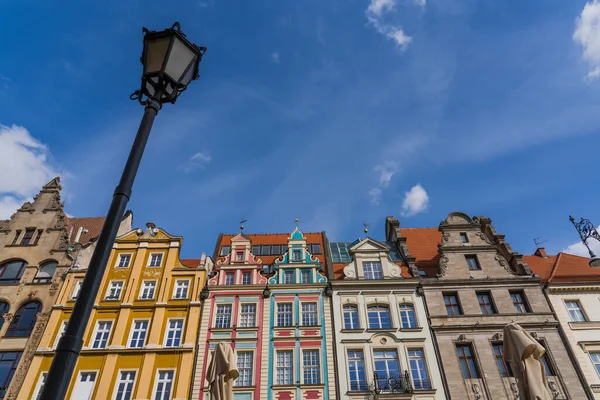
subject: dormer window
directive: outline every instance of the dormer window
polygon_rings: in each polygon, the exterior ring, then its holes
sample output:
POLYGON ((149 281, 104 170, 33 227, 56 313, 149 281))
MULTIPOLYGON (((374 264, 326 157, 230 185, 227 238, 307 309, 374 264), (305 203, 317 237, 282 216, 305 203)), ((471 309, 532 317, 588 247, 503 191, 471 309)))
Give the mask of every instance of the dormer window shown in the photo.
POLYGON ((239 251, 237 252, 236 253, 236 262, 243 262, 244 260, 244 253, 243 251, 239 251))
POLYGON ((230 246, 222 246, 221 249, 220 256, 226 256, 230 251, 230 246))
POLYGON ((300 250, 293 250, 292 253, 292 261, 296 261, 297 262, 302 260, 302 251, 300 250))
POLYGON ((466 232, 461 232, 460 234, 461 242, 464 243, 469 243, 468 237, 466 232))
POLYGON ((369 280, 379 280, 383 279, 382 263, 377 262, 363 262, 364 279, 369 280))

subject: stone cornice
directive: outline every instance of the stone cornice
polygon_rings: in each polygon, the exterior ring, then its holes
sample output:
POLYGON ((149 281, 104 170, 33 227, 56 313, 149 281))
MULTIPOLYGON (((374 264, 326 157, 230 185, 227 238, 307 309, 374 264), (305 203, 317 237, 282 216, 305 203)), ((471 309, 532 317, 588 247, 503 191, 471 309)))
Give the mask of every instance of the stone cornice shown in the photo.
POLYGON ((470 279, 430 278, 424 278, 420 280, 422 286, 426 291, 439 286, 483 286, 487 285, 491 287, 505 285, 514 286, 516 285, 525 287, 528 286, 539 286, 542 279, 527 275, 515 275, 511 278, 492 278, 486 279, 476 278, 470 279))
POLYGON ((548 286, 548 290, 549 294, 572 293, 585 292, 590 293, 595 293, 600 292, 600 283, 590 284, 583 283, 578 286, 570 286, 573 284, 569 284, 569 286, 556 286, 554 285, 548 286))

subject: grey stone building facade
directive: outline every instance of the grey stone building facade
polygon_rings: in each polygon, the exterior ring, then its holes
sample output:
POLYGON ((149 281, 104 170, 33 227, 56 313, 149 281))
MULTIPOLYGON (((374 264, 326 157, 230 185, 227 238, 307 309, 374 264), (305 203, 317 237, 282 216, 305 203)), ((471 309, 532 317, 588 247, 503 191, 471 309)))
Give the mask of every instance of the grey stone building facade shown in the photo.
POLYGON ((485 217, 470 217, 461 213, 451 213, 437 228, 401 228, 396 218, 388 217, 386 221, 387 240, 395 241, 413 274, 421 277, 420 292, 425 302, 430 328, 436 344, 449 396, 454 399, 490 400, 495 399, 519 399, 517 387, 509 367, 502 360, 502 329, 509 322, 518 323, 544 345, 547 351, 543 361, 551 390, 556 399, 583 399, 587 397, 559 334, 558 323, 540 287, 540 279, 532 273, 520 254, 516 253, 485 217))

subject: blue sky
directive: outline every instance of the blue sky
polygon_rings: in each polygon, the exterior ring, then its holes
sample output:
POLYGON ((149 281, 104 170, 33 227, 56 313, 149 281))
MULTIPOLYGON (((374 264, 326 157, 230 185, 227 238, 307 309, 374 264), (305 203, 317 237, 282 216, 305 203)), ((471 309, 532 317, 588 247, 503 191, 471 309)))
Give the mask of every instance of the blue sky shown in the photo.
POLYGON ((568 218, 569 213, 600 221, 596 198, 600 193, 595 165, 596 149, 600 148, 600 3, 583 1, 397 0, 181 1, 171 4, 155 1, 49 2, 8 0, 0 3, 0 141, 0 210, 5 217, 55 173, 62 174, 68 213, 75 216, 104 215, 144 109, 128 97, 139 86, 142 25, 158 31, 178 20, 191 41, 209 47, 201 66, 201 75, 174 105, 166 105, 157 118, 129 206, 138 227, 149 221, 185 239, 183 256, 196 258, 203 250, 212 253, 218 232, 236 232, 243 216, 249 232, 293 231, 295 217, 304 231, 326 231, 331 240, 353 240, 362 234, 363 222, 371 223, 372 236, 382 239, 385 216, 395 215, 404 227, 436 227, 452 210, 490 217, 516 251, 527 254, 534 250, 533 238, 542 236, 549 251, 557 252, 578 241, 568 218))

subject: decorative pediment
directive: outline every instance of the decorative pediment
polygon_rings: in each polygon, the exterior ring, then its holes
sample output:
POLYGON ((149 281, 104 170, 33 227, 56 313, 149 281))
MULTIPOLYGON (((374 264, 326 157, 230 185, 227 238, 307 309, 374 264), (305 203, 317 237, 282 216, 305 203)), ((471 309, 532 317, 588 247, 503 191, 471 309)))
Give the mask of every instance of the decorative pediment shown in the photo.
POLYGON ((445 227, 449 226, 458 225, 475 225, 474 221, 466 214, 461 212, 452 212, 447 216, 445 220, 440 223, 440 227, 445 226, 445 227))
POLYGON ((350 248, 349 251, 350 254, 360 252, 386 252, 386 253, 390 251, 390 249, 387 245, 370 238, 365 238, 350 248))
POLYGON ((250 237, 245 234, 242 232, 239 233, 231 239, 232 244, 234 242, 240 243, 241 242, 249 242, 251 241, 250 237))
POLYGON ((173 236, 162 229, 157 227, 152 223, 148 223, 146 231, 140 228, 132 230, 128 232, 117 238, 118 241, 141 241, 164 240, 180 240, 181 238, 177 236, 173 236))

